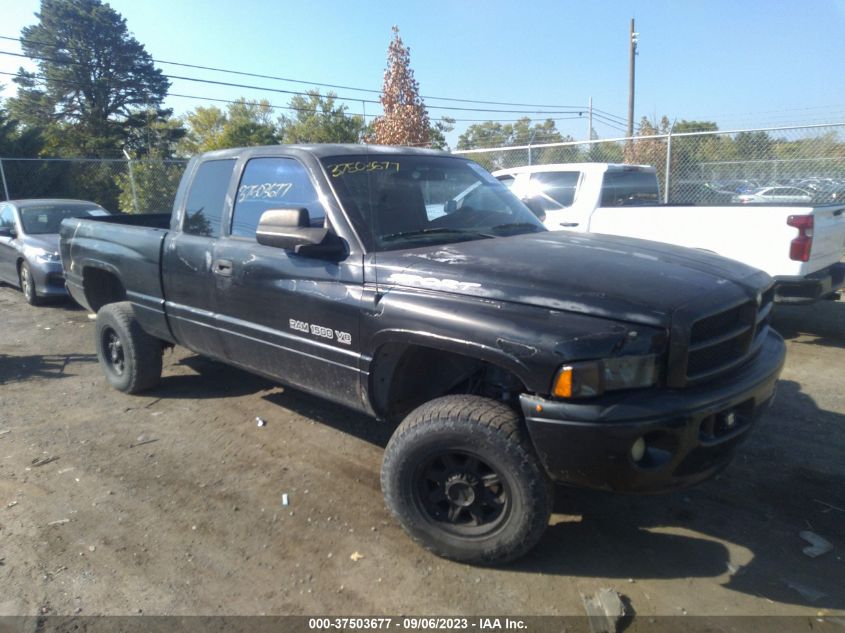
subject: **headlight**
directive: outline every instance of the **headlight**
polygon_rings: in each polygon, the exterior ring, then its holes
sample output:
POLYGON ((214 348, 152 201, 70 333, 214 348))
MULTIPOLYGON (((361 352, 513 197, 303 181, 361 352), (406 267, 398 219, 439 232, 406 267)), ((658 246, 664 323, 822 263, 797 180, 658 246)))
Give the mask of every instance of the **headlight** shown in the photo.
POLYGON ((49 263, 52 262, 60 262, 60 254, 57 252, 50 251, 43 249, 35 249, 34 252, 35 258, 40 261, 49 263))
POLYGON ((565 365, 560 369, 554 380, 552 392, 554 396, 564 398, 579 398, 599 396, 607 391, 648 387, 657 382, 657 355, 647 355, 645 356, 627 356, 590 361, 577 362, 565 365))

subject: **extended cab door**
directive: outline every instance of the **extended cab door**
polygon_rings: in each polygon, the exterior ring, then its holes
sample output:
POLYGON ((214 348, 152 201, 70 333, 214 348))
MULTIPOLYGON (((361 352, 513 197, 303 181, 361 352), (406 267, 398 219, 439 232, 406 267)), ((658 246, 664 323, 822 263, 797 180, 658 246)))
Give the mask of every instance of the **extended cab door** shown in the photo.
POLYGON ((216 288, 219 322, 227 358, 236 364, 321 396, 361 408, 359 322, 363 284, 362 257, 351 255, 340 263, 302 256, 282 249, 258 244, 254 234, 263 211, 283 207, 307 208, 312 226, 323 227, 326 222, 326 208, 308 169, 294 157, 256 156, 246 162, 234 201, 231 220, 216 248, 216 258, 231 267, 231 275, 217 278, 216 288))
POLYGON ((167 314, 172 332, 179 343, 199 353, 217 358, 225 358, 222 340, 216 320, 216 283, 221 272, 219 263, 214 256, 216 244, 220 237, 222 224, 236 161, 231 159, 201 161, 195 170, 186 195, 178 199, 174 217, 176 225, 168 236, 162 261, 167 314))

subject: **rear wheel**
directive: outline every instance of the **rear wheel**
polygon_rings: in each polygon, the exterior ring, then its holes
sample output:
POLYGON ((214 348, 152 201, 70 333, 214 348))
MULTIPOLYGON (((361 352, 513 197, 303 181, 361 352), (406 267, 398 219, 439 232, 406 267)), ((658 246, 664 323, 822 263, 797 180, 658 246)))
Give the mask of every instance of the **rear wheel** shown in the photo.
POLYGON ((41 301, 37 293, 35 282, 33 278, 31 268, 27 262, 22 262, 19 271, 19 280, 21 289, 25 299, 29 304, 35 306, 39 305, 41 301))
POLYGON ((538 542, 547 525, 553 499, 553 490, 536 457, 517 414, 505 404, 477 396, 457 395, 440 398, 423 405, 411 413, 398 428, 386 449, 382 471, 382 486, 389 508, 413 539, 439 556, 466 562, 486 564, 507 562, 524 554, 538 542))
POLYGON ((162 348, 161 341, 145 332, 135 318, 130 302, 110 303, 99 310, 96 323, 97 351, 98 360, 108 381, 114 388, 127 393, 137 393, 153 387, 159 382, 162 369, 162 348))

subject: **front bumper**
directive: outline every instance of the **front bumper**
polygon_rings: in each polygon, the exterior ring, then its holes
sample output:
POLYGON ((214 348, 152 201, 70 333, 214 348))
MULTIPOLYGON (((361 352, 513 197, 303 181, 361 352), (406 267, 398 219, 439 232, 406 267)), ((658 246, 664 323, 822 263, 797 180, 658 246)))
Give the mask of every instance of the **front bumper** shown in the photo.
POLYGON ((742 442, 774 397, 776 383, 785 362, 785 346, 780 336, 770 330, 759 354, 748 364, 719 380, 693 388, 669 390, 650 389, 616 393, 591 401, 558 401, 527 394, 520 396, 521 406, 534 447, 549 477, 557 483, 625 492, 656 492, 692 485, 713 476, 730 462, 735 448, 742 442), (638 438, 644 438, 647 447, 643 458, 636 463, 630 451, 638 438))
POLYGON ((832 295, 837 291, 845 287, 845 263, 840 262, 804 277, 775 277, 775 302, 782 303, 800 304, 809 303, 832 295))
POLYGON ((30 258, 29 263, 38 296, 43 297, 63 297, 68 295, 65 285, 65 280, 61 262, 49 262, 35 261, 30 258))

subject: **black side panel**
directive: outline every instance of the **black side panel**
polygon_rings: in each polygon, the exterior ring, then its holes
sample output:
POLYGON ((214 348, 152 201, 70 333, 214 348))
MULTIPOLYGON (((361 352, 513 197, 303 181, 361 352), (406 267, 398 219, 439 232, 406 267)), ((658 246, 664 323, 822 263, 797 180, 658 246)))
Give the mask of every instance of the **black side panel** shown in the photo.
POLYGON ((221 241, 217 247, 215 259, 229 261, 232 267, 232 275, 215 275, 220 330, 224 340, 224 357, 233 363, 318 395, 359 409, 363 407, 360 389, 360 360, 359 321, 363 273, 360 265, 351 260, 338 264, 302 257, 277 248, 262 246, 251 240, 234 238, 221 241))

